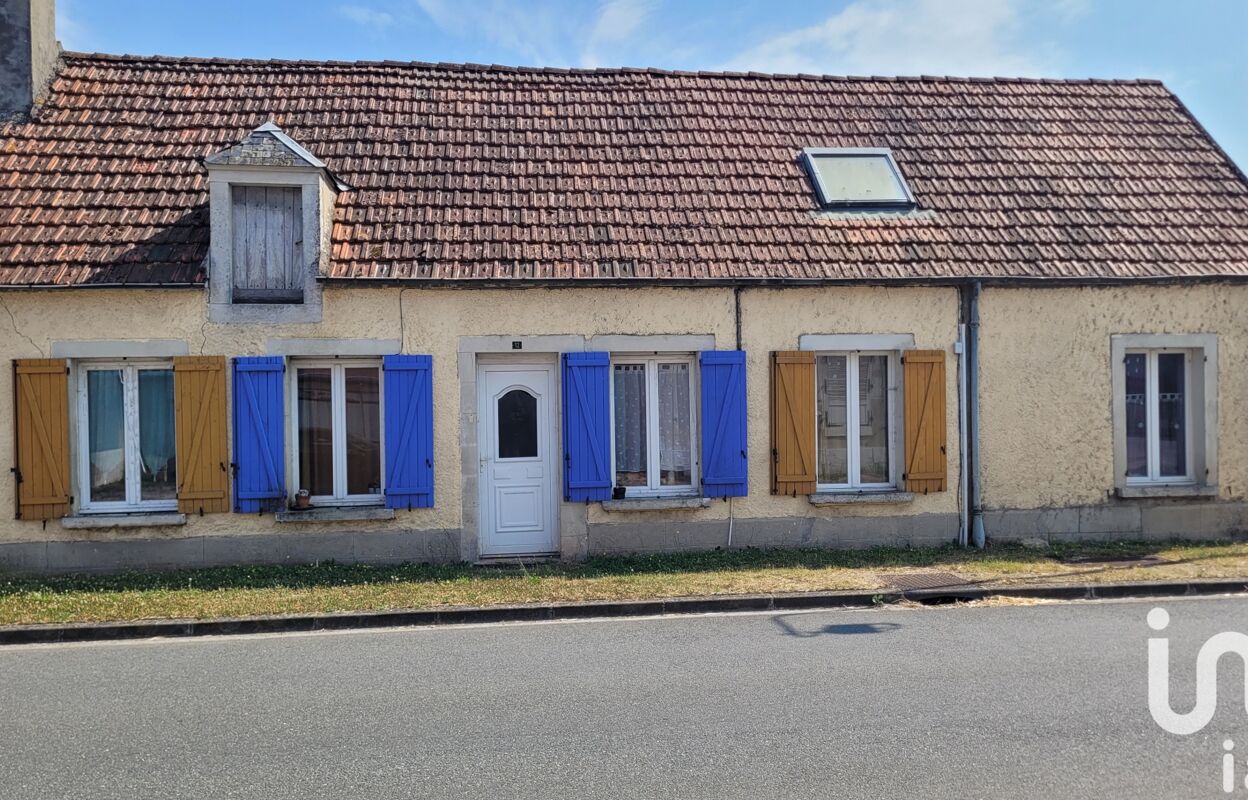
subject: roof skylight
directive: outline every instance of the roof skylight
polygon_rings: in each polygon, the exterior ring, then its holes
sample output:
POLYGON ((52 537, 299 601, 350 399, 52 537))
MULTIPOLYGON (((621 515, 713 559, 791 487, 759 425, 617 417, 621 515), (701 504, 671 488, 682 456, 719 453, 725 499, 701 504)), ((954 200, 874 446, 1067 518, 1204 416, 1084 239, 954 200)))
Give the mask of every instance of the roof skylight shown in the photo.
POLYGON ((802 159, 815 187, 822 205, 830 207, 906 207, 915 205, 915 201, 898 166, 887 148, 805 148, 802 152, 802 159))

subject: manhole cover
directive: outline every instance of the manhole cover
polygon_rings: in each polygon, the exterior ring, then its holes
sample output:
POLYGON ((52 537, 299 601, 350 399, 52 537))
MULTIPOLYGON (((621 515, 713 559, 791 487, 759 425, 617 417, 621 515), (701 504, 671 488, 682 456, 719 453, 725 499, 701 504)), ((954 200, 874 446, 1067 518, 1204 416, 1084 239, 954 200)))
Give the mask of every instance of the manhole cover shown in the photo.
POLYGON ((902 591, 924 590, 967 587, 969 583, 955 574, 947 572, 929 571, 931 572, 919 572, 888 574, 879 574, 878 577, 884 582, 902 591))

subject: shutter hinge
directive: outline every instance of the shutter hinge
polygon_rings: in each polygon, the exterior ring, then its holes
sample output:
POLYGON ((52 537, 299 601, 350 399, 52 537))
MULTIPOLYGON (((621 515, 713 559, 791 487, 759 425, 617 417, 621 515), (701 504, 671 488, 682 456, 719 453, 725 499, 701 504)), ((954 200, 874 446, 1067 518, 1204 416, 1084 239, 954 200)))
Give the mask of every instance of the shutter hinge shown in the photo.
POLYGON ((15 468, 11 468, 11 473, 13 473, 15 477, 16 482, 20 485, 23 481, 23 477, 21 472, 19 468, 13 467, 15 468))
POLYGON ((772 448, 771 453, 773 460, 773 462, 778 463, 778 451, 776 448, 772 448))
POLYGON ((239 464, 236 462, 232 462, 229 464, 232 476, 236 479, 239 471, 239 464))

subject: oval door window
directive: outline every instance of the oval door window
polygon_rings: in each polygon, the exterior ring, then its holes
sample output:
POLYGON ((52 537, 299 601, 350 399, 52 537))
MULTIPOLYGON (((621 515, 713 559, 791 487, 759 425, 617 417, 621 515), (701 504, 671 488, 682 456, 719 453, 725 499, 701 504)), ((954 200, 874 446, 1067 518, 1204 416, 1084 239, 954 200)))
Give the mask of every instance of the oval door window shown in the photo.
POLYGON ((537 408, 537 398, 523 389, 513 389, 502 395, 497 402, 497 438, 499 459, 534 458, 538 457, 537 408))

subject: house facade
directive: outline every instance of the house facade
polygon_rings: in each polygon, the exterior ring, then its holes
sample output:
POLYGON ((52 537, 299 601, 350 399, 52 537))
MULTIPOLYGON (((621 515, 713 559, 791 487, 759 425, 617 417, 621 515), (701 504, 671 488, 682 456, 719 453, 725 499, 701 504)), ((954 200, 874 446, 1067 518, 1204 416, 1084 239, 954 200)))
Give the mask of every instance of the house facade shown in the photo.
POLYGON ((0 486, 0 568, 72 571, 293 561, 450 561, 763 546, 859 547, 1018 539, 1228 537, 1248 531, 1248 181, 1173 95, 1157 82, 846 78, 386 63, 239 61, 60 53, 41 2, 6 4, 16 60, 2 67, 8 118, 0 127, 0 347, 12 367, 0 375, 0 443, 13 457, 13 480, 0 486))

